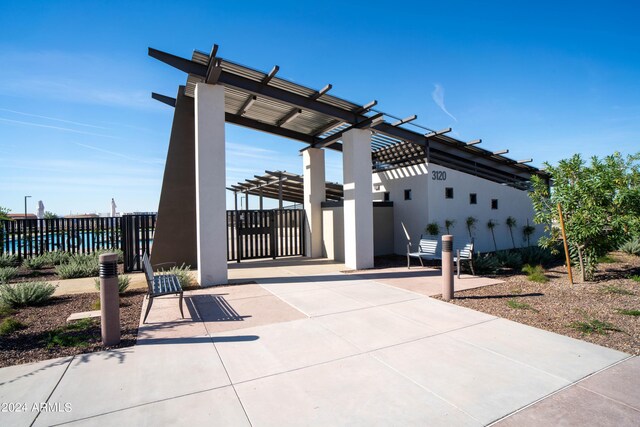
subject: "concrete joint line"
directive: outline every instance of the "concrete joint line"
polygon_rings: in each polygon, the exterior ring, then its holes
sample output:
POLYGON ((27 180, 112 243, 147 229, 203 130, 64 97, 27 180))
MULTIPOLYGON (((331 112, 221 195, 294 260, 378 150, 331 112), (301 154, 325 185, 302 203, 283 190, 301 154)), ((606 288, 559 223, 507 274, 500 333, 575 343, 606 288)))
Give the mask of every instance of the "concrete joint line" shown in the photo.
MULTIPOLYGON (((48 405, 50 399, 54 392, 56 390, 70 366, 73 361, 74 359, 75 361, 76 356, 73 356, 69 361, 65 369, 47 397, 45 401, 48 405)), ((30 425, 30 427, 32 427, 33 426, 41 413, 39 410, 30 425)))

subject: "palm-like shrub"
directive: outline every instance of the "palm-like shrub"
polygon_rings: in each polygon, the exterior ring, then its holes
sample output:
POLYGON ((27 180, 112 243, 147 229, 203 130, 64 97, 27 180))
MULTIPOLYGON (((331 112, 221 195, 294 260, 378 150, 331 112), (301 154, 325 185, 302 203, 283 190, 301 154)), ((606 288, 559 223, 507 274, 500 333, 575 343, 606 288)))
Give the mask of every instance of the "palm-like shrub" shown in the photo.
POLYGON ((447 234, 451 234, 450 231, 454 226, 456 221, 455 220, 447 219, 445 221, 445 226, 447 234))
POLYGON ((509 229, 510 236, 512 241, 512 245, 515 250, 516 247, 515 242, 513 234, 513 228, 517 227, 517 222, 515 218, 511 216, 510 216, 506 219, 505 223, 509 229))
POLYGON ((437 222, 433 222, 426 225, 425 231, 432 236, 436 236, 440 234, 440 227, 438 223, 437 222))
POLYGON ((640 256, 640 237, 636 237, 635 239, 628 240, 628 241, 621 245, 620 250, 627 253, 632 255, 636 255, 640 256))
POLYGON ((466 226, 469 234, 469 238, 473 241, 473 233, 472 233, 475 228, 478 219, 472 216, 469 216, 465 221, 466 226))
POLYGON ((485 275, 496 274, 500 268, 500 263, 497 257, 492 254, 480 254, 474 259, 473 263, 476 274, 481 275, 485 275))
POLYGON ((487 223, 487 227, 491 232, 493 240, 494 246, 494 250, 497 251, 497 245, 495 237, 495 233, 494 230, 498 223, 492 219, 490 219, 487 223))

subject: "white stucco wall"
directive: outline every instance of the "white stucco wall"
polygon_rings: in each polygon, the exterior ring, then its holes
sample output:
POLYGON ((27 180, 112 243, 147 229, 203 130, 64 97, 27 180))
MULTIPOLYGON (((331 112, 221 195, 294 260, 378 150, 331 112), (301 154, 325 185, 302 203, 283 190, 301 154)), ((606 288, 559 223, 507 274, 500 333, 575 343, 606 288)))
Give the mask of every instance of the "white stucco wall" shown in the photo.
MULTIPOLYGON (((486 225, 490 218, 499 224, 494 230, 498 249, 512 248, 509 230, 505 223, 507 217, 512 216, 517 220, 517 226, 513 231, 516 247, 526 246, 522 236, 522 226, 528 222, 532 225, 534 212, 527 192, 443 167, 436 165, 420 165, 373 174, 373 184, 374 200, 383 200, 385 191, 390 192, 390 200, 394 202, 394 247, 397 254, 406 254, 407 239, 403 228, 407 230, 412 242, 417 242, 429 222, 437 222, 440 226, 442 235, 446 232, 444 225, 446 219, 454 220, 455 224, 451 231, 457 244, 470 241, 466 226, 466 218, 472 216, 478 219, 473 235, 476 245, 476 251, 484 252, 495 250, 491 234, 486 225), (445 187, 453 187, 454 199, 445 199, 445 187), (477 194, 477 205, 471 205, 468 198, 470 193, 477 194), (404 189, 411 189, 412 200, 404 200, 404 189), (491 199, 498 199, 498 210, 491 209, 491 199)), ((542 226, 536 225, 536 231, 530 239, 533 245, 542 234, 542 226)))
MULTIPOLYGON (((516 218, 517 226, 512 230, 516 247, 526 246, 522 236, 522 226, 527 224, 527 219, 532 226, 534 211, 527 191, 521 190, 436 165, 431 165, 428 181, 430 191, 428 196, 429 212, 429 222, 438 222, 445 233, 444 225, 445 219, 453 219, 455 224, 451 231, 457 241, 469 241, 469 236, 466 225, 466 218, 472 216, 478 219, 473 233, 476 250, 480 252, 493 251, 494 247, 491 233, 487 226, 487 222, 491 219, 498 223, 494 230, 498 250, 513 248, 509 230, 505 223, 508 216, 516 218), (453 188, 454 195, 453 199, 445 199, 445 187, 453 188), (477 205, 470 204, 470 193, 475 193, 477 198, 477 205), (491 209, 491 199, 498 199, 498 209, 491 209), (445 176, 442 172, 446 173, 446 178, 438 180, 432 177, 441 178, 445 176)), ((542 227, 538 226, 534 235, 531 240, 533 245, 541 234, 542 227)))

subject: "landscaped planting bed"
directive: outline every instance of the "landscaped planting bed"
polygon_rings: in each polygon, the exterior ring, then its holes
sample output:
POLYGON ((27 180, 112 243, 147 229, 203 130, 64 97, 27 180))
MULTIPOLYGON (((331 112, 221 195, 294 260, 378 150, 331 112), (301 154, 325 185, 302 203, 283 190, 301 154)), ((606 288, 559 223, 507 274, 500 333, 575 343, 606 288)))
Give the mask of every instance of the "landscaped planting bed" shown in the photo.
MULTIPOLYGON (((53 358, 103 350, 108 349, 102 345, 101 339, 100 318, 83 320, 67 323, 66 319, 70 314, 98 309, 99 294, 95 293, 54 296, 42 305, 0 309, 0 367, 32 362, 53 358)), ((120 296, 121 302, 120 316, 122 332, 120 345, 107 348, 119 348, 135 345, 145 290, 129 290, 120 296)))
MULTIPOLYGON (((504 283, 465 291, 455 292, 455 298, 452 303, 518 322, 640 356, 640 257, 620 252, 611 253, 606 261, 614 261, 599 264, 594 282, 569 284, 566 266, 557 266, 545 270, 544 275, 550 280, 544 284, 532 281, 524 274, 515 274, 491 276, 505 281, 504 283)), ((573 270, 574 279, 580 279, 578 270, 573 270)))

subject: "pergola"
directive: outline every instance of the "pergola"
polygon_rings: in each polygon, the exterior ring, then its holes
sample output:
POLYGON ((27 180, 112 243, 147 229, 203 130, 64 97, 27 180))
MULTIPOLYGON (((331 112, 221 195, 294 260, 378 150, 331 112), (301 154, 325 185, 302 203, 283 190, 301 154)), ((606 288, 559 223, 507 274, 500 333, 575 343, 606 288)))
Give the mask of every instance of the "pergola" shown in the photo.
POLYGON ((303 142, 308 145, 303 151, 303 199, 308 225, 309 256, 321 256, 321 203, 327 198, 324 175, 324 148, 343 152, 345 249, 345 264, 350 268, 367 268, 373 265, 372 207, 371 200, 371 171, 388 169, 421 162, 433 163, 496 182, 520 187, 526 186, 533 174, 549 179, 545 173, 527 164, 531 159, 516 161, 503 156, 508 150, 488 151, 477 146, 480 140, 463 142, 446 135, 451 129, 437 131, 415 123, 416 115, 400 118, 376 109, 376 100, 363 105, 330 95, 332 87, 329 83, 318 91, 278 77, 279 66, 265 73, 219 57, 216 44, 209 54, 195 51, 190 59, 149 48, 149 55, 187 74, 186 85, 180 87, 176 98, 153 93, 154 98, 176 108, 159 212, 158 232, 163 222, 163 206, 188 203, 187 196, 176 196, 178 180, 182 183, 182 192, 194 194, 195 203, 193 217, 196 224, 197 256, 201 284, 226 282, 226 263, 222 263, 224 246, 216 241, 224 239, 226 229, 223 200, 225 199, 224 122, 243 126, 303 142), (195 176, 183 177, 187 170, 195 171, 195 176), (178 160, 169 163, 172 152, 178 160), (170 168, 178 168, 182 173, 172 172, 170 168), (189 155, 193 152, 195 160, 190 162, 189 155), (185 187, 192 184, 193 191, 185 187))
MULTIPOLYGON (((235 209, 238 209, 237 199, 238 193, 242 193, 259 197, 259 209, 263 210, 263 197, 279 200, 279 209, 283 209, 283 201, 286 201, 300 204, 304 203, 304 181, 303 176, 284 171, 265 171, 265 175, 254 175, 254 179, 247 179, 243 182, 240 182, 227 188, 227 190, 234 192, 235 200, 235 209)), ((343 198, 343 186, 339 184, 326 181, 325 186, 326 201, 341 201, 343 198)), ((244 208, 248 209, 248 201, 244 208)))

